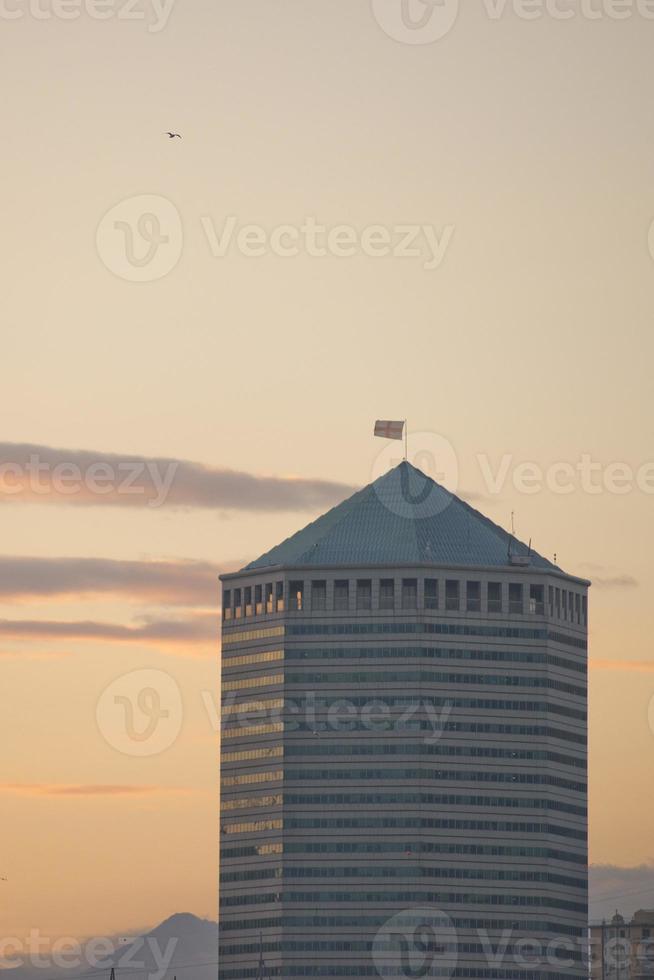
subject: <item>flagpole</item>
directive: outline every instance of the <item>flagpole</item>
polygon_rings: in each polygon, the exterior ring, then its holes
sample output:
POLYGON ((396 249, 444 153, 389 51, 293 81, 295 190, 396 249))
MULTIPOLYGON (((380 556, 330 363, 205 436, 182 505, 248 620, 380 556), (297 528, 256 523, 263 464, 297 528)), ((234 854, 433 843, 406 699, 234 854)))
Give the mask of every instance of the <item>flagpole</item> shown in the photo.
POLYGON ((408 424, 406 419, 404 420, 405 438, 405 461, 408 461, 408 424))

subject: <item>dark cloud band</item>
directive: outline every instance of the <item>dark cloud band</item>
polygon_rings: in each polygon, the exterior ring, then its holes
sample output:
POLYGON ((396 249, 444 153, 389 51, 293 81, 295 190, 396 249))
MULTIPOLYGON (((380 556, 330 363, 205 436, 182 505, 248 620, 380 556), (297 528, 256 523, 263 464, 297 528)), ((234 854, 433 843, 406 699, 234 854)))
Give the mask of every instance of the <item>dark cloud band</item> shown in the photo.
POLYGON ((353 487, 334 481, 287 477, 269 477, 215 467, 181 459, 141 457, 80 450, 68 450, 33 444, 0 443, 0 502, 52 503, 85 506, 107 506, 159 508, 166 507, 241 510, 267 512, 286 512, 320 510, 338 503, 353 492, 353 487))

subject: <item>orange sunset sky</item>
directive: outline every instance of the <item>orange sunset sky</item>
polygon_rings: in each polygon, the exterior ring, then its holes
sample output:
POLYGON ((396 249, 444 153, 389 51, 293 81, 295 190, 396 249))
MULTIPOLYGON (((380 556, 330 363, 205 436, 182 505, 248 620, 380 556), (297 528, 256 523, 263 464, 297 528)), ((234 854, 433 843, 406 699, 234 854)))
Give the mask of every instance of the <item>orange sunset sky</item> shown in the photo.
POLYGON ((0 435, 0 500, 1 776, 0 935, 99 935, 148 926, 179 910, 215 918, 217 905, 218 750, 215 710, 219 675, 218 574, 258 555, 378 474, 384 444, 371 438, 374 418, 408 418, 412 460, 439 474, 495 522, 510 527, 566 570, 591 579, 590 848, 593 863, 632 866, 654 862, 652 827, 654 568, 652 396, 654 265, 647 240, 654 213, 654 147, 651 96, 653 20, 581 16, 524 20, 510 4, 494 19, 483 2, 462 7, 450 33, 430 44, 407 44, 382 29, 370 2, 177 0, 156 31, 146 0, 137 9, 146 19, 41 16, 13 1, 2 6, 3 160, 0 435), (240 226, 301 229, 308 220, 358 236, 427 225, 445 249, 432 269, 424 236, 419 256, 341 252, 252 255, 236 246, 215 255, 215 240, 230 217, 240 226), (180 733, 154 756, 127 755, 113 744, 96 720, 103 692, 128 672, 165 671, 180 699, 180 733), (179 219, 165 248, 179 249, 171 269, 152 281, 135 281, 117 271, 103 218, 116 204, 146 195, 166 199, 179 219), (176 466, 169 497, 155 507, 149 494, 71 493, 45 478, 37 490, 18 474, 34 452, 52 468, 149 460, 176 466), (593 465, 590 484, 575 466, 593 465))

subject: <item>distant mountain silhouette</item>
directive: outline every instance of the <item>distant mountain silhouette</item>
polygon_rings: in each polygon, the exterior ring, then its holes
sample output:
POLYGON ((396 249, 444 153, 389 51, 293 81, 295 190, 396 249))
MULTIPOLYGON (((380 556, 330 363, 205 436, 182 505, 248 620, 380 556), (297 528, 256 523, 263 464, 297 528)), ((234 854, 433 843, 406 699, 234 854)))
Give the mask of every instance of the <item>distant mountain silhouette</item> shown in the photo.
MULTIPOLYGON (((24 960, 21 966, 6 972, 5 980, 74 980, 78 978, 109 980, 111 966, 115 967, 117 980, 190 980, 216 980, 218 953, 218 927, 216 922, 202 919, 188 913, 179 913, 170 917, 154 928, 134 935, 124 933, 118 936, 107 937, 115 950, 110 957, 98 950, 94 961, 89 954, 93 951, 88 941, 82 943, 82 953, 76 965, 67 965, 44 948, 41 954, 41 966, 24 960), (101 967, 96 966, 97 960, 101 961, 101 967)), ((69 964, 75 957, 67 948, 63 955, 69 964)))

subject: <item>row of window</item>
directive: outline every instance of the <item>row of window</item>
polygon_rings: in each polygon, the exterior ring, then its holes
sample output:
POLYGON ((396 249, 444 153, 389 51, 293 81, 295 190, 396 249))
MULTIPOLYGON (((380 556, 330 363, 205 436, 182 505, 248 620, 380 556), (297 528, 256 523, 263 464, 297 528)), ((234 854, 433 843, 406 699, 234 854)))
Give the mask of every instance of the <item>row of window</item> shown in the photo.
MULTIPOLYGON (((356 622, 331 624, 311 623, 291 623, 286 626, 286 635, 293 636, 391 634, 431 634, 457 636, 481 636, 491 639, 509 639, 549 641, 573 647, 583 651, 587 651, 587 639, 544 629, 520 627, 470 625, 466 623, 419 623, 411 622, 367 623, 356 622)), ((248 633, 237 634, 230 636, 230 642, 242 642, 247 638, 248 633)))
MULTIPOLYGON (((377 914, 350 914, 346 916, 333 914, 324 914, 298 915, 290 914, 259 917, 254 916, 243 919, 221 918, 220 925, 220 933, 239 931, 274 929, 292 929, 296 928, 331 929, 362 928, 376 931, 388 921, 388 912, 377 914)), ((559 922, 551 920, 526 920, 487 918, 468 918, 452 916, 450 920, 455 929, 524 932, 531 936, 537 932, 576 937, 582 937, 586 930, 582 927, 572 925, 568 922, 559 922)), ((398 928, 420 924, 415 915, 409 911, 396 919, 398 928)))
POLYGON ((284 659, 284 650, 276 650, 274 651, 265 651, 253 654, 238 655, 230 658, 224 658, 222 662, 223 667, 240 667, 277 661, 284 659))
POLYGON ((586 865, 586 855, 551 848, 519 845, 484 844, 423 841, 342 841, 338 840, 318 841, 308 841, 279 843, 268 845, 251 844, 237 847, 223 847, 220 853, 221 859, 233 859, 266 856, 273 854, 312 854, 357 855, 400 854, 408 855, 431 854, 448 854, 501 857, 538 858, 565 861, 586 865))
MULTIPOLYGON (((417 781, 451 781, 497 783, 509 783, 513 785, 544 785, 555 786, 573 792, 587 792, 587 786, 585 782, 572 781, 547 774, 475 771, 466 769, 429 771, 420 776, 422 770, 387 770, 384 777, 375 774, 374 779, 382 778, 386 781, 403 781, 410 779, 417 781)), ((269 795, 264 797, 245 797, 240 800, 242 807, 253 806, 278 805, 275 803, 266 803, 258 801, 277 799, 269 795)), ((235 800, 225 800, 225 809, 237 809, 235 800)), ((340 777, 330 775, 326 778, 336 779, 340 777)), ((291 797, 287 794, 286 801, 291 803, 291 797)), ((310 778, 316 779, 315 775, 310 778)))
POLYGON ((244 737, 259 736, 284 732, 284 726, 283 722, 272 722, 274 723, 245 726, 222 727, 222 740, 239 737, 244 737))
MULTIPOLYGON (((497 663, 502 662, 519 664, 550 665, 587 675, 587 664, 583 661, 577 661, 538 651, 529 651, 420 647, 411 646, 395 647, 355 647, 343 646, 327 648, 302 648, 290 646, 282 655, 286 661, 315 659, 323 662, 333 659, 401 659, 405 658, 476 661, 497 663)), ((223 661, 223 667, 241 666, 234 661, 241 658, 231 658, 223 661)), ((254 657, 264 657, 268 654, 255 654, 254 657)))
MULTIPOLYGON (((390 708, 395 707, 422 706, 503 711, 520 711, 552 713, 584 722, 588 716, 585 711, 548 701, 539 701, 496 698, 430 696, 419 699, 401 698, 376 698, 373 703, 369 698, 349 698, 346 702, 354 707, 371 706, 368 718, 361 719, 361 727, 370 729, 374 724, 380 705, 390 708)), ((444 683, 440 674, 423 671, 406 671, 402 672, 371 672, 286 674, 286 685, 295 684, 299 685, 342 684, 354 688, 364 684, 374 685, 377 690, 381 684, 417 684, 444 683)), ((308 700, 303 698, 287 704, 290 717, 294 717, 301 711, 310 708, 312 712, 319 705, 343 706, 343 696, 330 699, 326 698, 308 700)), ((258 687, 281 681, 265 677, 260 677, 231 682, 224 688, 230 691, 239 690, 239 685, 246 688, 257 686, 253 681, 259 681, 258 687)), ((355 730, 356 719, 343 717, 339 720, 344 729, 346 724, 355 730)), ((311 727, 297 723, 295 731, 311 727)), ((274 732, 282 729, 269 726, 264 726, 274 732)))
POLYGON ((222 639, 223 647, 238 644, 262 641, 285 635, 294 636, 400 634, 432 634, 456 636, 481 636, 491 639, 509 639, 549 641, 572 647, 582 651, 587 651, 587 639, 545 629, 520 627, 472 625, 468 623, 433 623, 399 622, 365 623, 357 622, 329 624, 317 623, 290 623, 285 626, 247 630, 238 630, 225 634, 222 639))
MULTIPOLYGON (((370 952, 373 948, 373 940, 351 938, 344 940, 316 940, 306 939, 298 940, 268 941, 260 943, 236 943, 219 947, 221 956, 300 952, 370 952)), ((523 946, 503 942, 499 948, 476 942, 457 942, 453 943, 438 943, 438 954, 450 953, 454 956, 461 955, 473 955, 488 956, 489 952, 496 956, 500 947, 502 956, 509 957, 516 955, 524 957, 526 952, 523 946)), ((398 953, 397 939, 388 938, 385 943, 378 937, 374 942, 374 948, 377 953, 384 951, 398 953)), ((543 941, 540 950, 537 945, 538 940, 532 940, 527 956, 534 957, 548 953, 553 957, 553 951, 547 949, 547 941, 543 941)), ((582 962, 582 950, 561 950, 561 958, 575 962, 582 962)), ((431 920, 425 920, 425 925, 432 926, 431 920)))
POLYGON ((398 780, 411 779, 423 781, 446 779, 465 781, 500 782, 553 785, 574 791, 585 792, 588 785, 584 782, 572 781, 556 776, 525 773, 497 772, 474 772, 468 769, 452 770, 400 769, 389 769, 385 770, 329 770, 317 772, 312 770, 296 771, 288 770, 286 774, 286 782, 313 780, 324 781, 335 780, 339 781, 352 779, 358 782, 369 780, 398 780))
MULTIPOLYGON (((289 673, 285 674, 285 683, 317 683, 350 684, 373 683, 377 689, 385 683, 425 683, 452 686, 508 687, 552 690, 582 698, 586 697, 586 688, 544 676, 532 674, 522 675, 458 673, 441 671, 407 670, 399 672, 390 672, 386 670, 377 672, 351 672, 289 673)), ((241 716, 259 711, 288 708, 290 714, 295 714, 305 706, 303 701, 278 698, 235 703, 232 698, 226 699, 223 705, 223 717, 237 713, 241 716)), ((370 705, 376 709, 399 704, 421 706, 432 703, 432 699, 424 696, 407 696, 404 700, 379 696, 372 701, 368 698, 348 698, 346 703, 362 706, 370 705)), ((343 702, 342 694, 339 698, 315 697, 311 694, 311 703, 318 711, 343 702)), ((373 714, 380 714, 378 709, 373 714)))
MULTIPOLYGON (((377 580, 367 579, 311 580, 308 584, 303 580, 291 580, 286 590, 284 580, 275 582, 223 590, 223 617, 225 621, 285 611, 352 611, 393 610, 412 611, 421 608, 432 611, 525 614, 544 616, 546 611, 546 590, 543 584, 498 581, 483 583, 478 580, 419 578, 410 577, 397 580, 388 577, 377 580), (373 594, 377 600, 373 607, 373 594)), ((547 607, 549 616, 580 625, 587 625, 587 597, 579 592, 550 585, 547 592, 547 607)))
MULTIPOLYGON (((310 818, 297 818, 289 817, 285 822, 280 819, 270 819, 221 825, 221 831, 226 834, 259 832, 265 830, 298 829, 302 826, 367 827, 374 826, 408 828, 413 826, 430 827, 440 826, 439 818, 413 817, 408 816, 396 819, 389 817, 382 818, 362 816, 360 817, 310 818)), ((439 794, 422 801, 440 805, 527 809, 562 812, 582 816, 587 816, 587 809, 555 800, 536 798, 485 797, 460 794, 439 794)), ((328 793, 325 797, 316 797, 316 801, 324 805, 329 805, 328 793)), ((391 802, 404 802, 398 797, 391 802)), ((308 797, 305 805, 311 805, 311 801, 308 797)))
POLYGON ((333 669, 329 671, 312 672, 308 669, 298 673, 287 671, 285 677, 285 684, 337 684, 357 686, 364 683, 369 683, 378 686, 389 683, 407 683, 457 685, 501 686, 514 687, 539 688, 554 690, 579 697, 586 698, 586 688, 546 677, 535 675, 503 675, 463 673, 415 669, 395 670, 387 669, 378 671, 338 671, 333 669))
MULTIPOLYGON (((221 758, 223 763, 270 759, 284 755, 289 757, 297 756, 335 755, 339 756, 366 755, 439 755, 439 746, 423 742, 401 744, 385 741, 365 743, 358 740, 350 743, 318 742, 268 746, 222 753, 221 758)), ((542 725, 513 725, 501 723, 468 722, 448 721, 439 725, 439 731, 445 733, 499 735, 518 735, 524 738, 533 736, 553 738, 586 747, 586 736, 542 725)))
POLYGON ((418 903, 484 905, 544 908, 555 908, 587 914, 587 904, 543 895, 534 896, 521 894, 511 895, 504 892, 498 894, 418 891, 394 891, 385 890, 376 892, 329 891, 256 893, 251 895, 234 895, 226 894, 220 897, 220 909, 233 907, 284 902, 302 904, 316 907, 323 903, 352 903, 356 904, 371 903, 418 903))
POLYGON ((228 810, 243 809, 261 807, 274 807, 283 805, 284 799, 282 794, 274 794, 260 797, 251 797, 221 800, 220 808, 224 811, 228 810))
MULTIPOLYGON (((399 818, 386 816, 380 817, 363 816, 359 817, 288 817, 284 823, 285 830, 305 830, 324 829, 331 830, 372 829, 394 830, 417 829, 481 831, 505 833, 526 833, 549 834, 586 842, 587 838, 586 831, 558 825, 519 821, 416 817, 403 816, 399 818)), ((261 830, 282 829, 281 821, 260 821, 250 824, 237 824, 220 828, 224 834, 234 833, 257 832, 261 830)))
POLYGON ((227 692, 250 688, 279 685, 284 683, 284 674, 276 674, 263 676, 259 675, 235 681, 223 681, 222 686, 222 691, 227 692))
POLYGON ((283 770, 268 771, 247 773, 236 775, 222 775, 221 780, 221 786, 224 788, 229 787, 242 786, 266 782, 274 782, 283 780, 284 774, 283 770))
MULTIPOLYGON (((368 780, 398 778, 431 779, 434 774, 434 769, 381 769, 377 768, 353 769, 305 769, 289 767, 285 770, 278 770, 246 773, 235 775, 224 775, 222 779, 223 788, 249 785, 258 783, 279 781, 285 778, 287 782, 314 780, 322 781, 333 780, 368 780)), ((515 749, 482 746, 450 745, 437 744, 430 755, 466 758, 481 758, 547 761, 586 770, 588 765, 585 759, 543 750, 515 749)))
POLYGON ((253 760, 261 760, 266 759, 271 761, 275 758, 285 755, 282 745, 269 746, 269 747, 241 750, 230 752, 221 752, 221 760, 222 764, 233 762, 239 762, 253 760))
POLYGON ((225 646, 234 643, 238 643, 259 640, 266 640, 273 637, 279 637, 284 635, 285 630, 283 625, 273 627, 269 627, 239 632, 224 636, 222 639, 222 645, 225 646))
POLYGON ((299 866, 281 866, 266 868, 244 868, 220 872, 220 883, 255 881, 277 878, 292 880, 303 878, 408 878, 449 879, 484 881, 505 881, 554 884, 587 891, 587 880, 549 872, 462 867, 448 868, 417 865, 408 861, 401 866, 381 867, 376 865, 336 867, 328 864, 315 867, 299 866))
POLYGON ((301 806, 394 805, 439 805, 551 810, 583 816, 587 813, 587 808, 558 800, 524 797, 516 798, 444 793, 403 793, 397 792, 381 793, 355 793, 285 794, 285 803, 290 806, 301 806))
MULTIPOLYGON (((307 977, 355 977, 369 976, 374 978, 392 976, 407 979, 407 965, 395 966, 383 965, 379 968, 363 964, 351 965, 310 965, 285 963, 284 967, 265 965, 266 976, 271 978, 280 976, 307 977)), ((428 975, 432 977, 455 978, 463 980, 542 980, 569 980, 575 974, 540 970, 484 968, 475 966, 470 968, 460 967, 453 969, 449 967, 436 967, 430 964, 428 975)), ((236 969, 220 969, 219 980, 255 980, 261 976, 261 967, 251 968, 240 967, 236 969)), ((578 976, 585 979, 585 973, 579 968, 578 976)))

